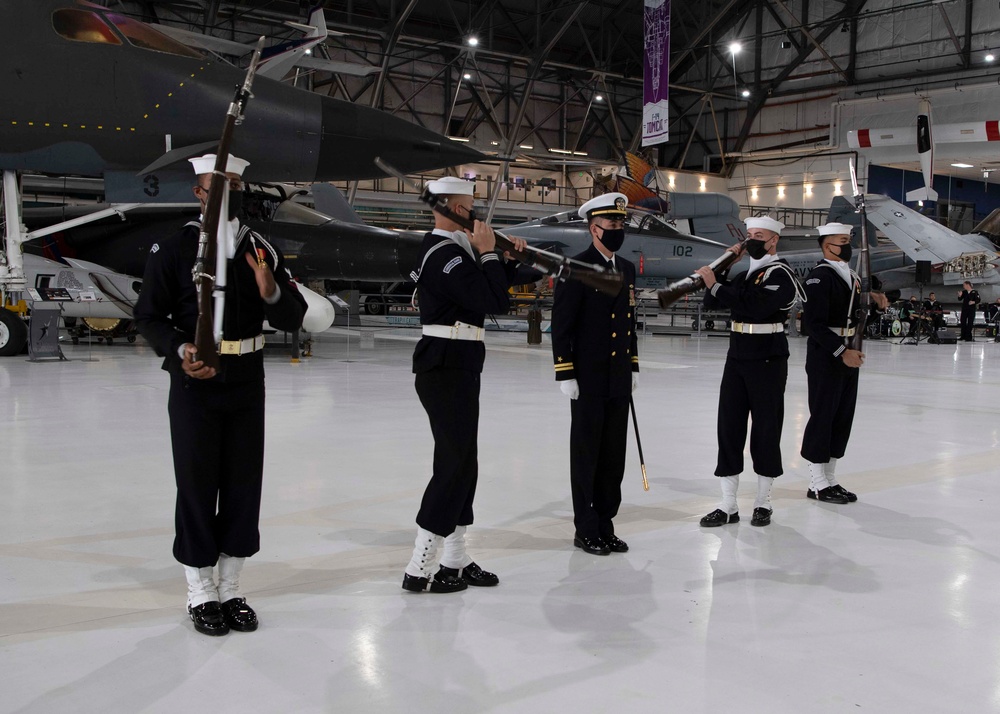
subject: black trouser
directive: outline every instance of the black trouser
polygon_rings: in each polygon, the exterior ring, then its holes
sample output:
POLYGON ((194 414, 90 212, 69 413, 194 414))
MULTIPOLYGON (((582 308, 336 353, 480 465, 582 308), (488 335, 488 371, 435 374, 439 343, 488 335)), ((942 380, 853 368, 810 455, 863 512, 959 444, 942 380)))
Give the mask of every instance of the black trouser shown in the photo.
POLYGON ((783 473, 780 446, 783 423, 784 394, 787 377, 787 357, 778 357, 765 360, 737 360, 727 359, 720 389, 717 424, 718 446, 718 459, 715 475, 720 477, 738 475, 744 470, 743 453, 747 435, 748 417, 752 422, 750 433, 750 450, 755 473, 763 476, 778 477, 783 473))
POLYGON ((173 555, 182 564, 198 568, 213 566, 221 553, 236 557, 249 557, 259 551, 259 517, 263 469, 265 388, 263 380, 236 384, 207 383, 172 374, 168 405, 177 493, 173 555))
POLYGON ((961 339, 964 340, 973 340, 973 331, 975 320, 975 316, 976 312, 974 308, 972 309, 962 309, 960 315, 961 339))
POLYGON ((466 370, 438 368, 417 374, 415 380, 416 391, 428 416, 434 441, 433 473, 425 491, 416 520, 419 527, 441 536, 448 536, 460 525, 470 525, 473 521, 473 505, 478 475, 478 435, 480 374, 466 370))
POLYGON ((587 397, 582 393, 579 398, 571 401, 571 429, 570 444, 571 488, 574 511, 574 523, 577 536, 586 538, 607 537, 614 534, 612 519, 616 516, 621 502, 621 485, 624 474, 628 419, 629 397, 587 397))
POLYGON ((807 347, 806 364, 810 417, 805 428, 800 456, 812 463, 827 463, 832 458, 841 458, 844 454, 850 437, 857 400, 859 369, 847 367, 839 356, 835 358, 823 348, 810 342, 807 347))

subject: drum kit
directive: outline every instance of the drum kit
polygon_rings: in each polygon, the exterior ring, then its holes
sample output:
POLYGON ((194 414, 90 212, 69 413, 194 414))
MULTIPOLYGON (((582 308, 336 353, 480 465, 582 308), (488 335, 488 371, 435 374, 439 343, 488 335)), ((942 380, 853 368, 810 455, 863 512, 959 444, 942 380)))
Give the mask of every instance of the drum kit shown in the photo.
POLYGON ((903 333, 903 324, 899 317, 899 309, 894 307, 889 307, 885 312, 878 316, 878 318, 869 322, 866 329, 868 338, 873 339, 887 339, 896 337, 900 337, 903 333))

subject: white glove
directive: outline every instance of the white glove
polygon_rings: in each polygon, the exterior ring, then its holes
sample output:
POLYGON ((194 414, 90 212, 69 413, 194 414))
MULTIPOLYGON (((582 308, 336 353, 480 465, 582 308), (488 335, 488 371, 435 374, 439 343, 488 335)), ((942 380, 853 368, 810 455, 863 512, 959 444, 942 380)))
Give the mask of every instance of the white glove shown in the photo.
POLYGON ((631 390, 634 394, 638 386, 638 373, 632 373, 632 385, 631 390))
POLYGON ((560 388, 561 392, 572 400, 579 398, 579 387, 577 379, 571 379, 569 380, 560 381, 560 388))

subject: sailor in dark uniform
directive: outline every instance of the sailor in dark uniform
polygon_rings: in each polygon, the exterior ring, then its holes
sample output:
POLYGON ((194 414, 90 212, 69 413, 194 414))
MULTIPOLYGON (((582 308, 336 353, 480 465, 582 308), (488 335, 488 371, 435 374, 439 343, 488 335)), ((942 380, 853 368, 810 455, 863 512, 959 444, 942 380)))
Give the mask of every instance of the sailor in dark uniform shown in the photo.
MULTIPOLYGON (((413 555, 405 570, 402 586, 407 591, 444 593, 464 590, 468 586, 495 586, 499 577, 480 568, 466 552, 465 533, 473 521, 473 505, 478 473, 477 445, 479 412, 480 378, 485 358, 484 323, 486 314, 505 314, 509 307, 509 290, 516 262, 506 262, 495 251, 495 236, 489 226, 477 220, 471 234, 443 216, 435 212, 435 228, 425 236, 421 266, 415 274, 423 336, 417 344, 413 357, 416 392, 428 416, 434 441, 433 474, 427 485, 416 520, 418 528, 413 555)), ((457 178, 447 177, 428 183, 429 191, 447 197, 447 205, 459 216, 474 218, 474 183, 457 178)), ((524 240, 513 239, 519 251, 525 247, 524 240)))
MULTIPOLYGON (((800 455, 809 462, 810 482, 807 497, 825 502, 843 504, 857 500, 857 496, 840 485, 835 476, 837 461, 844 455, 851 431, 857 399, 859 370, 866 357, 861 351, 848 348, 846 339, 854 335, 857 326, 862 282, 849 266, 852 250, 850 239, 851 225, 830 223, 817 228, 824 259, 813 268, 805 282, 807 300, 803 317, 808 329, 806 365, 810 416, 804 434, 800 455)), ((889 304, 882 293, 872 292, 871 297, 884 309, 889 304)))
POLYGON ((936 300, 936 294, 932 291, 923 303, 923 309, 925 314, 930 320, 935 331, 944 327, 944 313, 942 304, 936 300))
MULTIPOLYGON (((291 282, 280 252, 237 220, 242 174, 248 163, 230 155, 227 166, 229 194, 219 228, 226 238, 227 282, 219 372, 195 360, 194 337, 198 312, 197 295, 191 272, 197 255, 200 224, 192 221, 170 239, 153 246, 147 262, 143 285, 133 314, 139 331, 164 359, 162 367, 171 374, 168 407, 177 492, 173 556, 184 565, 188 586, 188 612, 197 630, 208 635, 225 635, 229 630, 254 631, 258 619, 240 592, 239 579, 245 559, 259 551, 259 518, 264 452, 264 382, 262 325, 265 318, 276 330, 293 331, 301 327, 306 303, 291 282), (216 583, 213 568, 217 563, 219 579, 216 583)), ((194 191, 204 210, 216 157, 212 154, 191 160, 198 178, 194 191)))
POLYGON ((973 333, 975 321, 975 316, 981 299, 978 291, 973 289, 973 284, 969 281, 963 282, 963 291, 958 294, 958 299, 961 304, 960 320, 961 332, 961 340, 970 342, 974 341, 973 333))
MULTIPOLYGON (((727 308, 731 310, 731 335, 720 391, 717 423, 718 457, 715 473, 721 486, 722 498, 720 506, 700 520, 703 527, 714 527, 739 521, 736 496, 740 477, 744 467, 743 452, 746 441, 748 419, 752 419, 750 450, 757 479, 757 491, 751 523, 756 527, 770 524, 772 512, 770 494, 774 479, 783 473, 780 449, 789 354, 785 325, 792 303, 804 296, 789 264, 777 258, 777 246, 783 224, 769 217, 748 217, 746 251, 751 256, 748 270, 732 279, 718 278, 707 265, 695 271, 706 281, 705 305, 709 309, 727 308)), ((736 252, 742 248, 737 244, 729 250, 736 252)))
POLYGON ((576 281, 566 281, 556 286, 551 324, 555 372, 561 391, 571 399, 570 469, 575 531, 574 545, 591 554, 598 555, 628 551, 628 545, 615 535, 612 519, 617 515, 621 500, 621 485, 624 473, 630 393, 637 387, 638 364, 635 301, 635 266, 616 254, 623 242, 627 199, 622 193, 609 193, 590 200, 579 209, 579 216, 587 219, 592 245, 574 259, 619 272, 623 277, 622 290, 612 297, 576 281))

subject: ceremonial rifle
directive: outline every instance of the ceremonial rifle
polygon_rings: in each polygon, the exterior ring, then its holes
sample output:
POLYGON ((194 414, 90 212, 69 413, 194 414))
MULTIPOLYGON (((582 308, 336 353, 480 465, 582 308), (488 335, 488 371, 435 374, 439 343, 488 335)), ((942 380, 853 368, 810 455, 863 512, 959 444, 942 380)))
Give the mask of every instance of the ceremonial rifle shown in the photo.
MULTIPOLYGON (((704 288, 704 280, 697 272, 692 274, 669 285, 657 293, 660 308, 667 308, 683 296, 704 288)), ((728 250, 721 256, 707 266, 718 276, 742 258, 746 243, 746 237, 739 242, 736 252, 728 250)))
POLYGON ((857 272, 861 283, 861 292, 860 301, 856 310, 857 322, 855 334, 848 341, 849 347, 854 350, 862 351, 863 341, 871 300, 871 274, 867 216, 864 193, 859 190, 854 164, 852 159, 849 163, 851 177, 855 200, 855 211, 861 215, 861 247, 859 253, 857 272))
POLYGON ((229 181, 226 171, 234 128, 242 123, 247 102, 252 96, 251 89, 265 40, 263 36, 258 41, 242 85, 237 86, 235 96, 228 109, 218 147, 199 235, 198 253, 192 272, 198 298, 198 316, 195 335, 196 360, 204 362, 205 366, 218 370, 219 366, 218 346, 222 339, 227 261, 226 251, 219 243, 222 236, 218 228, 224 199, 228 197, 229 181))
MULTIPOLYGON (((623 278, 621 274, 607 271, 602 267, 528 246, 523 250, 517 250, 513 241, 498 231, 494 230, 497 247, 522 263, 559 280, 573 279, 614 297, 620 292, 623 278)), ((432 192, 426 187, 422 188, 378 156, 374 162, 381 170, 393 176, 420 193, 420 200, 426 203, 436 212, 469 231, 474 231, 474 221, 465 216, 458 215, 449 208, 445 197, 432 192)))

